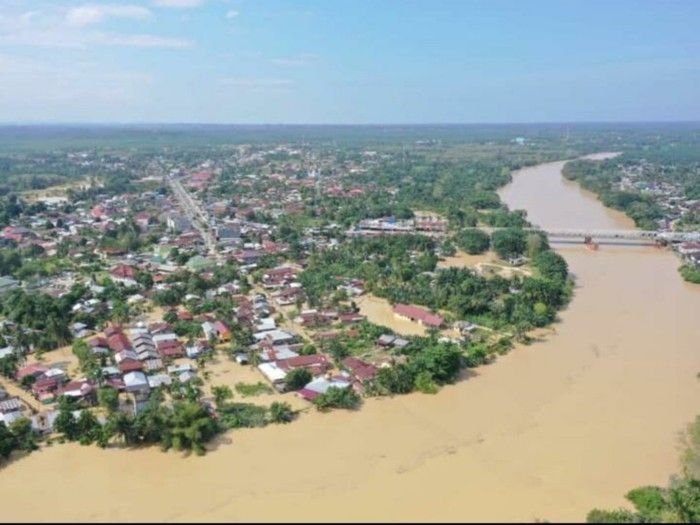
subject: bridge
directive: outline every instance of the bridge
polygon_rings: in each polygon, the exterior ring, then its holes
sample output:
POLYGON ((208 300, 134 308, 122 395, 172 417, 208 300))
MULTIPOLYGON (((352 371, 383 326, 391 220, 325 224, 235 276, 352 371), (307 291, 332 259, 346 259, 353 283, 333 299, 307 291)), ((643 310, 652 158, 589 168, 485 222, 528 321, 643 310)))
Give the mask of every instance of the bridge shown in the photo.
MULTIPOLYGON (((700 242, 700 232, 676 232, 645 230, 609 230, 587 229, 543 228, 526 228, 526 230, 533 231, 541 231, 547 234, 551 239, 560 239, 589 241, 646 241, 665 244, 679 242, 700 242)), ((481 229, 490 233, 494 231, 502 230, 506 228, 490 228, 486 227, 481 229)))

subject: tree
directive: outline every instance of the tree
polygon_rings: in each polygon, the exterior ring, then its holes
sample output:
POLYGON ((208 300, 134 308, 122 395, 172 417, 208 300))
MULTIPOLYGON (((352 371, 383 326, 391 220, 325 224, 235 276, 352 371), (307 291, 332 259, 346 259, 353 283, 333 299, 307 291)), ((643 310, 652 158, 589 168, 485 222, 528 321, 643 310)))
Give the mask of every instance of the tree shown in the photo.
POLYGON ((122 412, 115 412, 109 416, 107 423, 108 427, 112 431, 112 435, 120 437, 125 445, 129 446, 135 444, 138 438, 135 427, 135 421, 131 416, 122 412))
POLYGON ((225 403, 227 401, 233 397, 233 393, 230 387, 224 385, 220 386, 213 386, 211 389, 215 399, 215 403, 218 408, 223 406, 225 403))
POLYGON ((285 384, 287 390, 298 390, 302 388, 308 384, 312 379, 312 375, 310 371, 304 368, 297 368, 289 371, 285 377, 285 384))
POLYGON ((173 324, 177 322, 178 320, 178 316, 176 311, 171 309, 166 312, 163 316, 163 320, 169 324, 173 324))
POLYGON ((7 378, 14 378, 16 374, 19 367, 19 359, 16 355, 12 354, 0 359, 0 375, 1 375, 7 378))
POLYGON ((683 451, 681 456, 681 460, 684 476, 700 479, 700 415, 698 415, 693 422, 688 425, 681 437, 683 447, 683 451))
POLYGON ((562 256, 550 250, 546 250, 537 254, 532 260, 533 264, 543 277, 550 279, 565 280, 568 275, 568 264, 562 256))
POLYGON ((272 423, 287 423, 291 422, 294 418, 295 414, 291 407, 288 403, 284 402, 274 402, 270 405, 269 414, 269 418, 272 423))
POLYGON ((415 384, 415 375, 412 368, 404 364, 400 364, 389 368, 381 368, 377 374, 376 381, 378 385, 390 394, 405 394, 413 391, 415 384))
POLYGON ((0 458, 6 459, 10 456, 12 452, 18 448, 17 437, 9 430, 4 421, 0 421, 0 458))
POLYGON ((81 444, 90 444, 97 440, 100 434, 101 426, 93 413, 89 410, 82 410, 76 424, 77 437, 81 444))
POLYGON ((415 382, 415 387, 420 391, 427 394, 434 394, 438 392, 439 388, 435 383, 430 372, 426 371, 422 371, 416 375, 415 382))
POLYGON ((217 429, 216 424, 207 411, 200 403, 185 401, 174 403, 173 410, 170 420, 170 427, 165 446, 171 445, 177 450, 192 450, 198 455, 203 455, 206 451, 204 444, 216 434, 217 429))
POLYGON ((54 425, 55 430, 63 434, 65 438, 72 442, 79 438, 78 426, 72 410, 68 407, 64 406, 60 410, 58 415, 55 420, 54 425))
POLYGON ((526 249, 526 240, 525 233, 522 229, 516 228, 507 228, 502 230, 498 230, 493 233, 491 239, 491 243, 494 250, 501 259, 507 259, 523 255, 526 249))
POLYGON ((331 386, 326 391, 315 398, 313 401, 319 411, 326 411, 332 408, 353 409, 357 407, 361 401, 359 396, 351 387, 341 388, 331 386))
POLYGON ((450 343, 439 343, 427 344, 422 350, 410 359, 410 365, 415 371, 417 375, 423 372, 429 372, 431 379, 439 384, 443 384, 453 381, 458 375, 462 367, 462 351, 458 346, 450 343))
POLYGON ((483 253, 489 249, 490 243, 490 238, 488 234, 482 230, 478 229, 464 229, 457 235, 456 242, 460 248, 469 254, 478 254, 483 253))
POLYGON ((136 273, 135 279, 143 288, 147 289, 151 289, 154 283, 152 275, 148 272, 140 271, 136 273))
POLYGON ((532 258, 545 250, 547 250, 549 247, 546 235, 542 232, 532 232, 527 234, 525 241, 526 241, 526 252, 528 257, 532 258))
POLYGON ((31 425, 31 420, 25 417, 21 417, 11 423, 10 430, 15 437, 18 449, 29 452, 37 449, 36 436, 31 425))
POLYGON ((97 393, 97 397, 99 405, 105 408, 111 413, 116 412, 119 406, 119 394, 117 390, 111 387, 101 387, 97 393))

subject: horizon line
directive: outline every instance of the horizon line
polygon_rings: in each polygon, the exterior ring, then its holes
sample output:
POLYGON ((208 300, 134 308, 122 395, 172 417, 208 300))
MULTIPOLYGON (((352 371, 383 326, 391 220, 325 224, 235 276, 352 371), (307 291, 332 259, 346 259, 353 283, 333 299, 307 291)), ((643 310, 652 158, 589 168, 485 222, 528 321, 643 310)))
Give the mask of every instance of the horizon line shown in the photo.
POLYGON ((591 120, 549 121, 523 121, 442 122, 372 122, 354 123, 340 122, 324 123, 302 122, 281 122, 277 123, 267 122, 244 123, 240 122, 222 122, 152 121, 54 121, 0 122, 0 127, 68 126, 73 127, 88 126, 111 127, 146 126, 217 126, 221 127, 230 126, 247 126, 268 127, 272 126, 287 127, 301 126, 336 127, 357 127, 364 126, 368 127, 429 126, 473 126, 544 125, 608 124, 700 124, 700 119, 692 119, 682 120, 591 120))

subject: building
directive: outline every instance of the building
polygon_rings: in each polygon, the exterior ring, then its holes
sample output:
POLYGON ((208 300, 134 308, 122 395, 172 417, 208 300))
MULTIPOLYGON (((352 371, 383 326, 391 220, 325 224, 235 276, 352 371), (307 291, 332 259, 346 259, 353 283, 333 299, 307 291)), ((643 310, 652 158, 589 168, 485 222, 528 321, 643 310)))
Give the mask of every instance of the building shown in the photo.
POLYGON ((444 324, 444 318, 427 310, 416 306, 404 304, 398 304, 394 306, 394 313, 397 317, 420 323, 424 326, 430 327, 439 328, 444 324))

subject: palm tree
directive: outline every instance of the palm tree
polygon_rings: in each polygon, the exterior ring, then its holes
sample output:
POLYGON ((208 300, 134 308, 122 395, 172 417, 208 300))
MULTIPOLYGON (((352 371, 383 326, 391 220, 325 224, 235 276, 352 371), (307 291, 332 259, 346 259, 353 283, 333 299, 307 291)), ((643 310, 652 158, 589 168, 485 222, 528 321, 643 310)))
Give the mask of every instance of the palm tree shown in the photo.
POLYGON ((199 455, 203 455, 206 451, 203 444, 210 439, 216 432, 216 425, 214 421, 203 406, 198 403, 190 402, 179 402, 174 405, 172 415, 170 419, 171 438, 173 447, 177 450, 192 450, 199 455))

